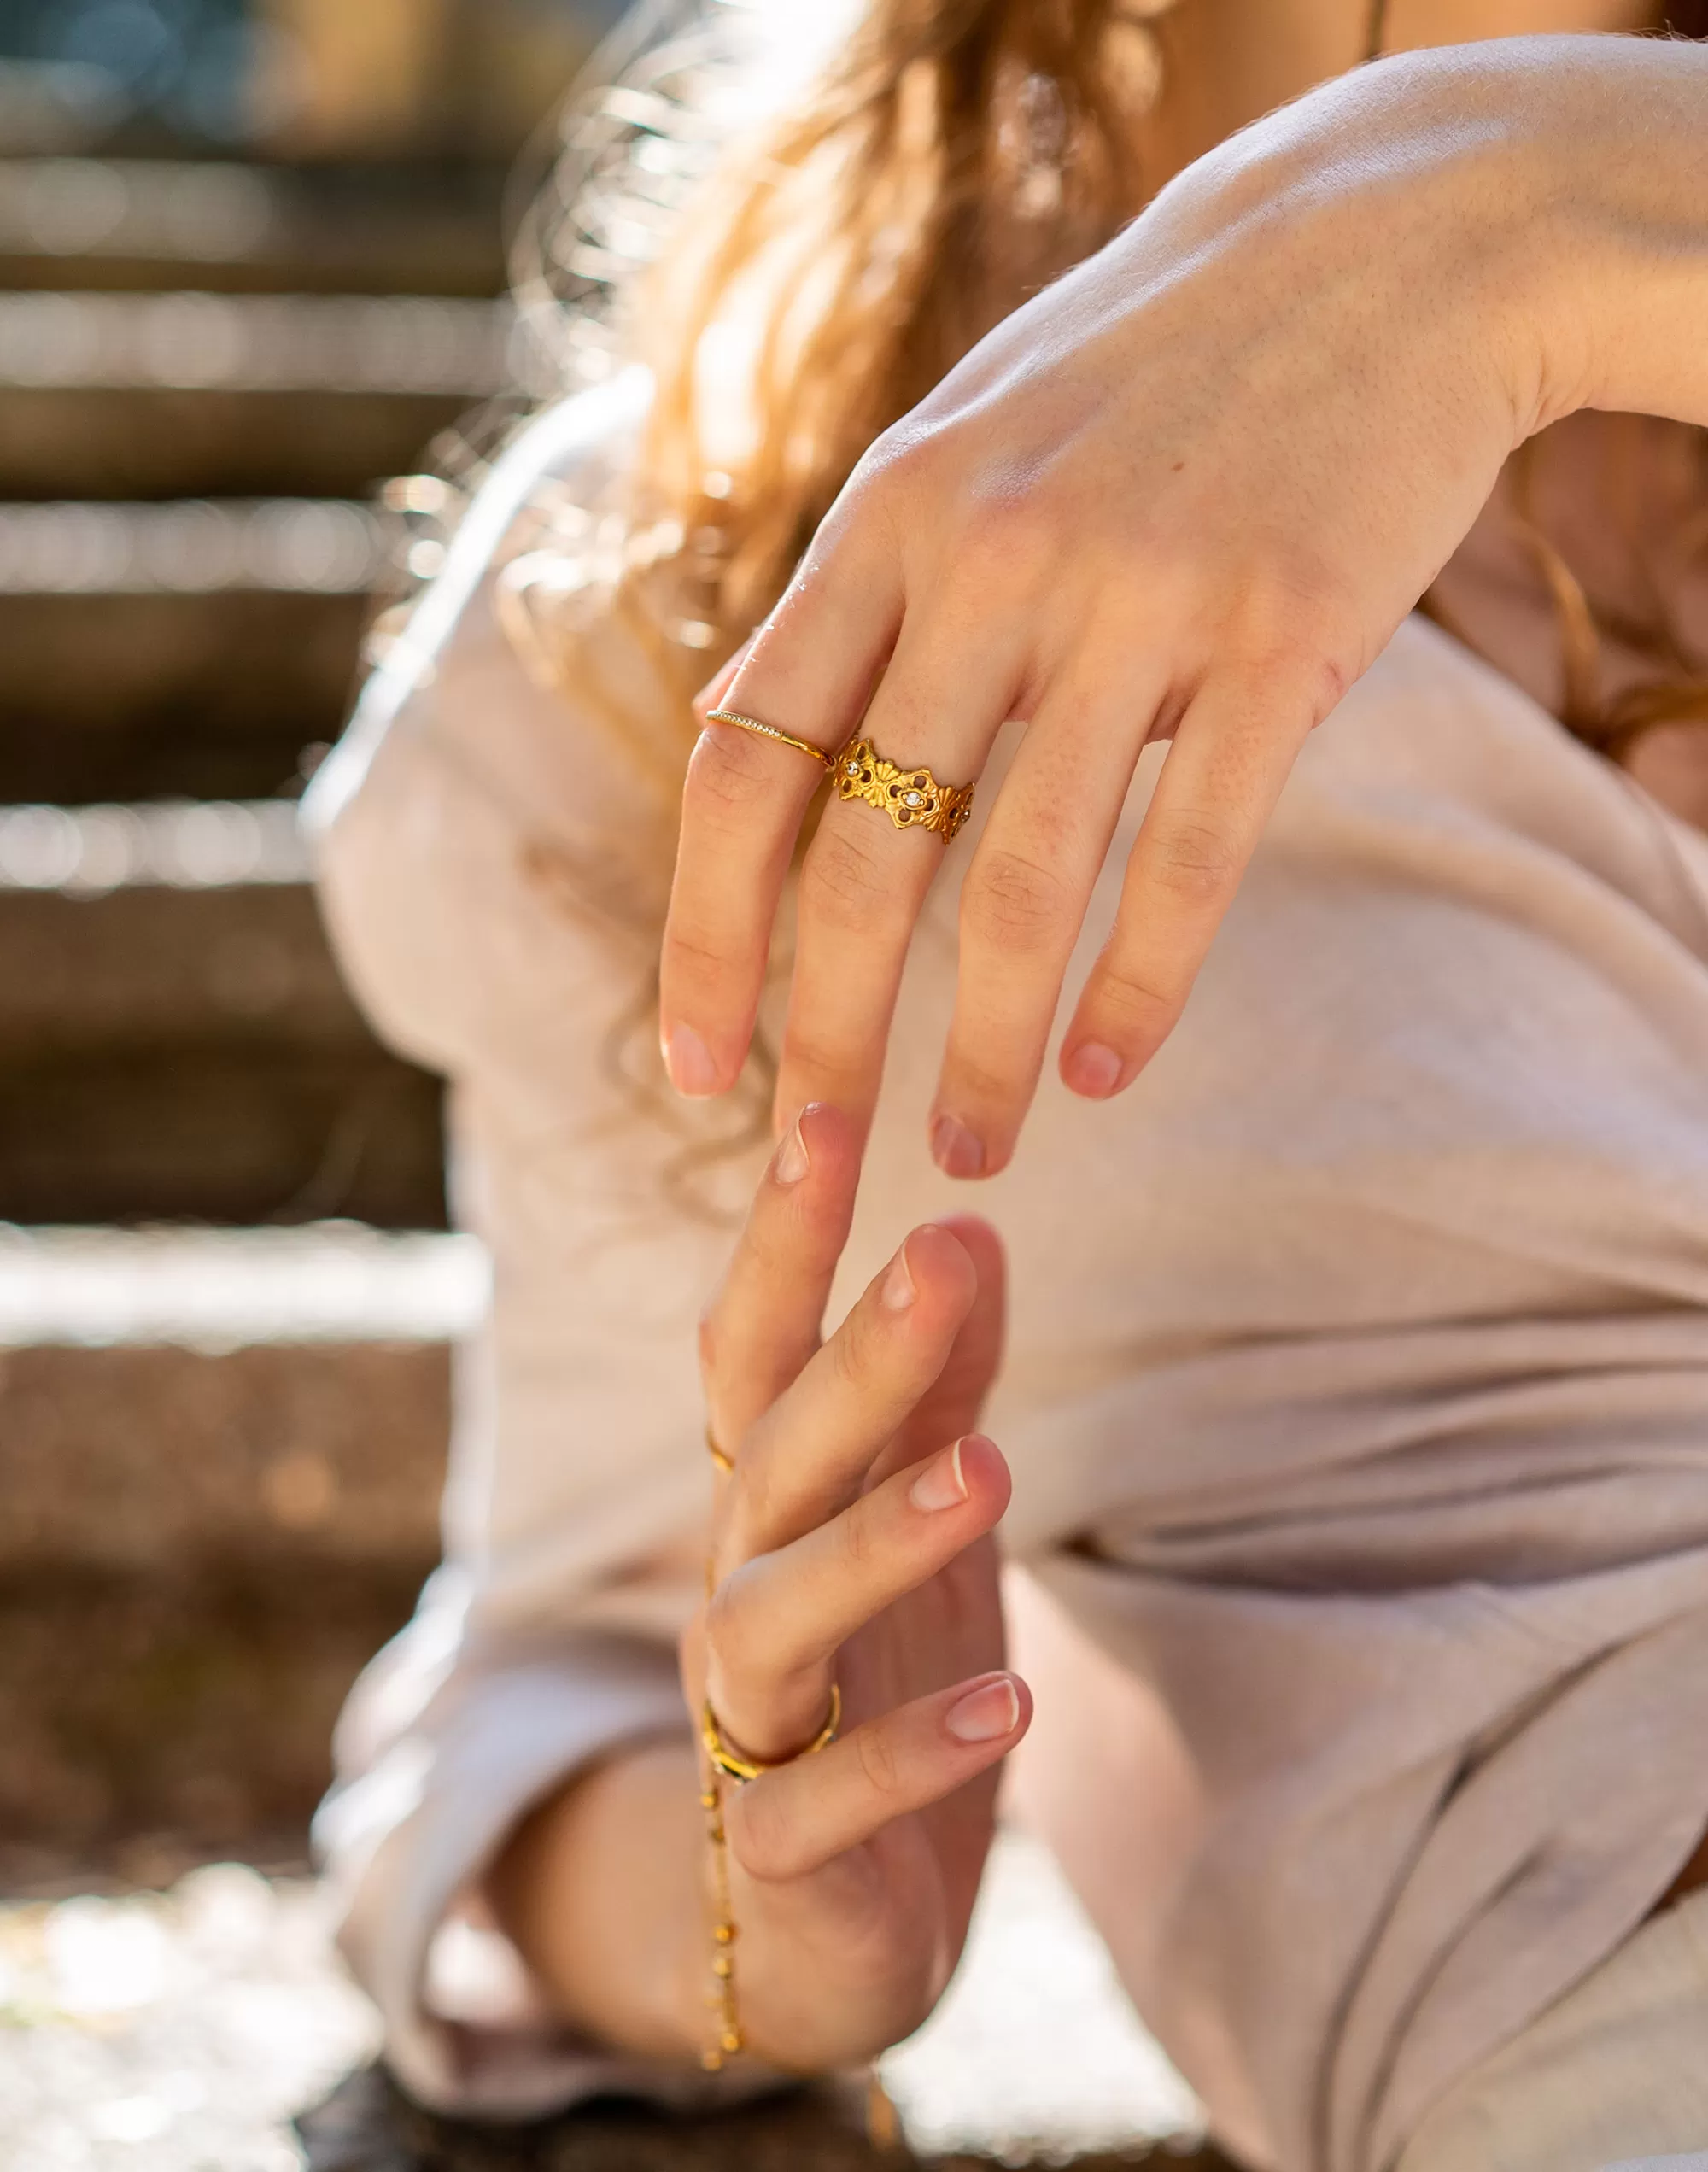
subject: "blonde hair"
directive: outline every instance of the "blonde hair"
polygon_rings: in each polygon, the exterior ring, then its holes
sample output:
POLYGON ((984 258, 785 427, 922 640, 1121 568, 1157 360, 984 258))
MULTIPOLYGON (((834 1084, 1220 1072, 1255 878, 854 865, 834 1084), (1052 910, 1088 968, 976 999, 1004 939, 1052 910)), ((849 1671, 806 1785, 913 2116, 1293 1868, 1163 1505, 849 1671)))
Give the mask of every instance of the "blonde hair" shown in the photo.
MULTIPOLYGON (((593 612, 566 612, 559 627, 560 666, 582 686, 604 684, 600 711, 658 788, 663 837, 694 731, 692 696, 770 609, 800 553, 867 446, 925 395, 993 322, 1113 235, 1148 199, 1144 125, 1166 76, 1169 13, 1191 0, 869 0, 850 36, 783 120, 708 162, 694 104, 717 60, 713 32, 676 25, 618 85, 575 106, 565 157, 520 235, 518 284, 536 319, 555 313, 578 363, 592 329, 601 363, 635 359, 649 366, 655 390, 640 455, 625 480, 627 549, 593 612), (625 150, 670 136, 687 166, 664 250, 642 270, 553 283, 547 268, 600 253, 618 219, 589 210, 625 150), (740 458, 708 454, 701 366, 706 337, 743 304, 760 319, 746 393, 753 426, 740 458), (625 698, 591 665, 587 647, 617 622, 652 661, 642 699, 625 698), (602 311, 587 305, 603 279, 602 311)), ((1560 632, 1560 722, 1616 761, 1656 723, 1708 720, 1708 668, 1654 583, 1636 603, 1571 565, 1536 506, 1550 470, 1547 440, 1527 448, 1509 479, 1508 508, 1554 600, 1560 632), (1606 633, 1653 667, 1610 699, 1603 691, 1606 633)), ((1680 0, 1671 20, 1688 34, 1708 27, 1708 6, 1680 0)), ((1707 489, 1690 515, 1699 541, 1707 489)))
MULTIPOLYGON (((692 695, 765 615, 861 454, 1017 302, 1103 243, 1145 201, 1142 124, 1161 76, 1158 38, 1143 0, 870 0, 849 38, 782 120, 734 147, 699 175, 660 258, 623 283, 617 323, 600 325, 606 361, 640 360, 650 369, 654 391, 639 457, 626 480, 628 548, 621 574, 601 593, 596 623, 583 609, 561 620, 560 668, 587 683, 588 653, 616 619, 646 645, 658 670, 643 718, 631 702, 601 704, 627 748, 672 802, 694 730, 692 695), (707 448, 703 362, 708 336, 742 315, 757 321, 740 395, 752 424, 739 453, 707 448)), ((611 225, 559 180, 522 236, 523 290, 538 306, 548 261, 576 255, 548 231, 553 216, 582 237, 611 225)), ((648 97, 692 72, 680 42, 667 44, 644 79, 648 97)), ((568 318, 586 341, 585 295, 574 295, 568 318)), ((588 127, 572 128, 584 164, 588 127)))

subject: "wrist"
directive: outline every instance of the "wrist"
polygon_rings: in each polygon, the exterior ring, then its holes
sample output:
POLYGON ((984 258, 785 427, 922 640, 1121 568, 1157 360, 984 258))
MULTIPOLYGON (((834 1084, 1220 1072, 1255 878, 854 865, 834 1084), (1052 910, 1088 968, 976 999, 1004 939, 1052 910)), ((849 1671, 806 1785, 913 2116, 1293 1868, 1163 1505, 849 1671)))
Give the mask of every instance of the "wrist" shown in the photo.
POLYGON ((488 1874, 486 1894, 499 1921, 557 2014, 575 2031, 611 2049, 663 2059, 695 2060, 705 2041, 705 1899, 702 1883, 704 1841, 697 1814, 699 1778, 693 1752, 683 1743, 639 1744, 580 1777, 535 1809, 518 1828, 488 1874))
POLYGON ((1625 409, 1708 422, 1708 46, 1636 36, 1577 34, 1501 38, 1397 56, 1339 79, 1237 138, 1221 155, 1238 159, 1254 200, 1354 224, 1366 257, 1373 234, 1421 311, 1417 333, 1426 342, 1442 332, 1462 356, 1486 358, 1510 419, 1512 445, 1581 407, 1625 409))
POLYGON ((1627 411, 1708 423, 1708 49, 1668 39, 1607 37, 1522 40, 1536 50, 1531 120, 1514 160, 1523 176, 1514 193, 1525 214, 1508 267, 1514 291, 1529 319, 1536 407, 1524 435, 1580 408, 1627 411))

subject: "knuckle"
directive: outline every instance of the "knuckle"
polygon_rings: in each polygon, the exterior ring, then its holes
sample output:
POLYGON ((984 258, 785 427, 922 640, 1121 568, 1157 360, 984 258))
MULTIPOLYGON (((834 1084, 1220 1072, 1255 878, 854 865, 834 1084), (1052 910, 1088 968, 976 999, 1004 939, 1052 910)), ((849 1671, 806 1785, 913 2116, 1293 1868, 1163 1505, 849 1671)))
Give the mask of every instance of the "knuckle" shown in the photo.
POLYGON ((857 1730, 851 1739, 857 1754, 863 1775, 874 1795, 881 1800, 892 1800, 901 1793, 902 1774, 895 1743, 890 1733, 882 1724, 874 1723, 857 1730))
POLYGON ((876 1350, 867 1307, 857 1306, 839 1331, 825 1347, 836 1390, 857 1397, 873 1385, 876 1350))
POLYGON ((894 891, 894 872, 872 840, 851 827, 828 824, 822 827, 803 867, 800 885, 802 911, 837 930, 866 930, 884 916, 884 907, 894 891))
POLYGON ((673 975, 699 981, 720 979, 730 973, 734 961, 728 948, 711 940, 680 911, 674 916, 664 936, 660 971, 667 977, 673 975))
POLYGON ((804 1021, 792 1021, 784 1054, 790 1075, 812 1080, 816 1098, 851 1106, 857 1105, 874 1072, 874 1052, 869 1034, 851 1042, 837 1039, 821 1027, 804 1021))
POLYGON ((769 1459, 756 1450, 752 1434, 745 1441, 731 1484, 728 1531, 742 1552, 749 1556, 769 1551, 775 1537, 787 1519, 787 1502, 778 1498, 775 1480, 769 1470, 769 1459))
POLYGON ((1016 1096, 1025 1097, 1024 1077, 1013 1070, 1003 1070, 986 1059, 968 1037, 957 1038, 951 1051, 951 1063, 945 1067, 951 1075, 956 1098, 971 1109, 985 1110, 988 1119, 1011 1106, 1016 1096))
POLYGON ((945 455, 954 438, 953 427, 915 412, 892 424, 874 439, 853 471, 857 487, 869 498, 885 498, 904 506, 922 494, 933 498, 939 497, 945 455))
POLYGON ((863 1581, 879 1560, 878 1535, 872 1514, 863 1501, 844 1513, 834 1525, 834 1543, 840 1569, 853 1581, 863 1581))
POLYGON ((1033 951, 1056 946, 1070 920, 1068 890, 1061 875, 1038 858, 1004 847, 983 854, 968 872, 961 902, 962 931, 974 940, 1006 951, 1033 951))
POLYGON ((1208 906, 1225 898, 1237 885, 1241 865, 1237 847, 1220 824, 1206 817, 1182 812, 1158 823, 1150 842, 1146 872, 1150 887, 1172 901, 1190 909, 1208 906))
POLYGON ((746 1564, 735 1568, 716 1586, 707 1601, 705 1611, 705 1644, 725 1683, 737 1683, 744 1703, 763 1701, 775 1691, 775 1639, 765 1634, 746 1564))
POLYGON ((705 1636, 706 1649, 725 1677, 745 1671, 742 1665, 746 1611, 737 1588, 739 1572, 720 1583, 709 1597, 705 1610, 705 1636))
POLYGON ((751 818, 764 790, 766 752, 763 742, 752 735, 731 729, 703 735, 696 744, 685 777, 683 793, 684 815, 726 825, 751 818))
POLYGON ((1017 577, 1027 580, 1053 561, 1062 536, 1053 497, 1034 472, 1010 462, 986 463, 963 502, 964 534, 958 555, 965 575, 974 581, 1005 583, 1017 577))
POLYGON ((1163 987, 1117 963, 1104 963, 1093 992, 1095 1010, 1102 1017, 1119 1022, 1123 1037, 1148 1038, 1165 1028, 1180 1010, 1184 998, 1181 992, 1163 987))
POLYGON ((1255 577, 1243 585, 1237 623, 1231 629, 1227 652, 1242 679, 1259 699, 1284 692, 1289 708, 1303 705, 1313 725, 1331 711, 1358 675, 1359 635, 1341 594, 1327 577, 1304 569, 1286 576, 1272 573, 1255 577))
POLYGON ((734 1791, 726 1809, 726 1826, 730 1850, 746 1874, 761 1883, 782 1882, 799 1874, 804 1864, 806 1853, 798 1818, 791 1815, 787 1804, 788 1790, 777 1789, 763 1780, 734 1791))

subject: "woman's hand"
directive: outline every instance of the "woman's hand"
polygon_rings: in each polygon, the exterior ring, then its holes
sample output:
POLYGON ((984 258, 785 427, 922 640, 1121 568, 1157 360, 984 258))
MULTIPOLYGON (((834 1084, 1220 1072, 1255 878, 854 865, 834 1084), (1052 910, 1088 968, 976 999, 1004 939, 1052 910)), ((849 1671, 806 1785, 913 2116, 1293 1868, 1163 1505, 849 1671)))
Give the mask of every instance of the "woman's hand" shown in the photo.
MULTIPOLYGON (((1173 741, 1129 865, 1120 915, 1066 1032, 1060 1066, 1071 1088, 1103 1098, 1128 1085, 1169 1032, 1301 741, 1380 650, 1468 530, 1515 444, 1575 405, 1623 404, 1678 413, 1708 406, 1701 363, 1687 392, 1679 342, 1705 327, 1699 173, 1705 55, 1649 40, 1575 38, 1507 40, 1395 60, 1340 80, 1231 140, 1178 179, 1120 238, 1000 325, 864 460, 723 696, 728 705, 834 751, 858 727, 884 754, 956 784, 977 776, 1004 718, 1024 718, 1025 735, 965 873, 958 987, 933 1121, 936 1158, 952 1174, 989 1174, 1008 1161, 1040 1071, 1068 958, 1145 742, 1173 741), (1667 295, 1645 345, 1638 296, 1667 295), (1658 272, 1647 287, 1636 272, 1646 231, 1658 272)), ((662 986, 664 1045, 681 1090, 716 1092, 734 1080, 751 1035, 777 901, 818 768, 797 752, 727 726, 709 727, 691 764, 662 986)), ((944 845, 857 804, 831 804, 804 862, 779 1109, 823 1096, 863 1116, 874 1101, 904 948, 944 845)))
MULTIPOLYGON (((829 1342, 819 1347, 820 1321, 847 1231, 859 1166, 857 1127, 829 1109, 810 1108, 782 1142, 704 1333, 704 1365, 711 1423, 735 1467, 719 1484, 711 1597, 683 1642, 684 1685, 695 1715, 708 1695, 729 1745, 757 1761, 785 1759, 817 1734, 836 1683, 843 1696, 842 1736, 831 1747, 726 1792, 740 2009, 750 2049, 787 2069, 813 2070, 869 2057, 911 2031, 930 2011, 958 1958, 990 1841, 997 1762, 1023 1734, 1031 1710, 1026 1689, 1005 1670, 992 1530, 1008 1505, 1009 1477, 997 1449, 970 1431, 998 1361, 1003 1326, 1003 1262, 994 1232, 975 1220, 915 1230, 829 1342)), ((707 1982, 710 1952, 698 1923, 686 1974, 697 1995, 707 1982)))

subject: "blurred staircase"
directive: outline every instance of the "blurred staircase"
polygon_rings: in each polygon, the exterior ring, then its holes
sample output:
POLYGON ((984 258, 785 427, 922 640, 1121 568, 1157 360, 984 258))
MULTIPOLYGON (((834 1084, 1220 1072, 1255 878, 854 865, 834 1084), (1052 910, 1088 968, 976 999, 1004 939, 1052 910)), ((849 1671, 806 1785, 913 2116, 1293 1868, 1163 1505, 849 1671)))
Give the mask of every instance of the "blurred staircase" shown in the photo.
POLYGON ((348 704, 383 538, 369 502, 376 483, 418 464, 431 436, 502 386, 507 351, 495 184, 477 172, 0 158, 0 1884, 138 1847, 293 1850, 325 1774, 329 1725, 352 1672, 403 1618, 433 1557, 447 1402, 446 1339, 479 1313, 482 1262, 444 1228, 438 1084, 377 1045, 339 981, 318 921, 293 803, 348 704))

